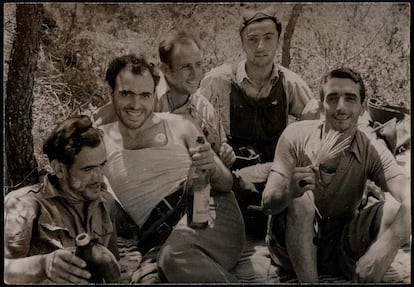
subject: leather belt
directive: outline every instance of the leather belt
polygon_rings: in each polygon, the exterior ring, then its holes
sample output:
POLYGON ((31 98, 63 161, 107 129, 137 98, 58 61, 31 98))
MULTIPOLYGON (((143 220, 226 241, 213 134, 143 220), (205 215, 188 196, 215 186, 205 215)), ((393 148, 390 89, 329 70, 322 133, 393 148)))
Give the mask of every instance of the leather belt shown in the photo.
POLYGON ((170 234, 173 228, 184 215, 186 211, 186 204, 184 188, 180 188, 179 190, 161 200, 159 204, 153 209, 149 217, 142 227, 140 231, 138 246, 139 250, 144 254, 155 246, 163 244, 170 234))

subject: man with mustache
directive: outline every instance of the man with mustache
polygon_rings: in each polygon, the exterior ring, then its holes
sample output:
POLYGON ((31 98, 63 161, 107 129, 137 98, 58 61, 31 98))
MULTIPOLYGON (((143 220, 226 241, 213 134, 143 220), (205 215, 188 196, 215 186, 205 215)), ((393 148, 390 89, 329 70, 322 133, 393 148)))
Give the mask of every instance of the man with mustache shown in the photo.
POLYGON ((86 262, 74 255, 75 245, 75 237, 81 233, 88 233, 90 238, 109 248, 113 254, 113 260, 116 261, 115 256, 119 258, 115 231, 110 217, 108 203, 114 200, 102 184, 102 169, 106 162, 106 153, 101 134, 96 128, 92 127, 92 121, 86 116, 77 116, 65 120, 53 130, 43 145, 43 151, 48 157, 54 173, 46 175, 43 183, 10 192, 5 198, 5 265, 4 269, 5 279, 8 283, 88 283, 91 275, 86 269, 86 262))
POLYGON ((238 157, 232 167, 235 172, 234 191, 246 220, 246 229, 257 230, 264 234, 266 218, 263 214, 257 220, 256 215, 252 214, 252 221, 248 215, 248 205, 260 206, 261 195, 274 155, 275 148, 280 135, 288 123, 288 116, 291 115, 299 119, 313 119, 319 117, 318 104, 307 85, 298 75, 276 63, 274 58, 279 45, 282 26, 272 7, 257 11, 248 10, 243 13, 239 31, 243 49, 246 55, 246 59, 235 65, 225 64, 210 71, 200 83, 200 93, 208 99, 220 113, 222 123, 230 144, 238 157), (257 183, 256 187, 251 183, 257 183), (255 165, 259 163, 264 165, 255 165))
POLYGON ((409 241, 411 222, 410 191, 408 178, 400 168, 392 154, 385 145, 373 138, 369 137, 358 129, 358 119, 362 115, 365 96, 365 87, 361 76, 356 72, 347 68, 340 68, 330 72, 322 78, 320 97, 325 119, 299 122, 288 126, 279 139, 275 157, 263 196, 263 210, 271 216, 268 227, 267 241, 273 261, 287 271, 295 273, 300 282, 318 283, 318 275, 325 274, 340 276, 356 282, 380 282, 394 259, 399 249, 409 241), (319 166, 312 166, 311 158, 321 145, 322 136, 331 130, 340 132, 340 140, 349 137, 351 141, 349 147, 337 156, 321 162, 319 166), (361 205, 365 187, 368 178, 390 195, 383 200, 375 201, 362 209, 361 205))

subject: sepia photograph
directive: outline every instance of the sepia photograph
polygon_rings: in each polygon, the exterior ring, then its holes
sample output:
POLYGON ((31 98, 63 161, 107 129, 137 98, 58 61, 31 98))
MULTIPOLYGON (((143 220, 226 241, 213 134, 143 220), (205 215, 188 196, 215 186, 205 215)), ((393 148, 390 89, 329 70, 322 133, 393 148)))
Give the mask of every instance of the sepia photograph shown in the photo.
POLYGON ((181 284, 281 285, 292 284, 365 284, 410 285, 412 281, 411 262, 411 105, 410 44, 411 3, 404 2, 197 2, 179 3, 9 2, 3 4, 3 260, 3 281, 5 285, 22 284, 181 284))

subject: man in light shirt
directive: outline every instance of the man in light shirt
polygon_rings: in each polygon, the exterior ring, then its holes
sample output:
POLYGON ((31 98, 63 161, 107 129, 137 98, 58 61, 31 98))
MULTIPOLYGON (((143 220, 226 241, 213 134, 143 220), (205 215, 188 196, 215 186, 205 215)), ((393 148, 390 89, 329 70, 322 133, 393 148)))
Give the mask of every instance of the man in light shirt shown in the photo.
MULTIPOLYGON (((159 55, 161 63, 160 67, 162 72, 159 83, 156 88, 156 96, 154 112, 169 112, 182 115, 191 120, 200 128, 216 153, 227 167, 231 166, 235 160, 235 155, 232 148, 227 144, 227 140, 217 114, 211 103, 204 97, 200 93, 196 92, 202 77, 202 48, 201 43, 196 33, 173 28, 161 41, 159 45, 159 55)), ((111 122, 115 119, 115 114, 111 102, 102 107, 94 114, 94 118, 99 124, 111 122)))
POLYGON ((348 68, 339 68, 328 73, 322 78, 321 89, 321 101, 324 112, 324 120, 305 121, 290 124, 282 134, 278 143, 275 157, 263 196, 263 208, 267 214, 271 215, 268 228, 267 241, 273 262, 287 271, 295 273, 300 282, 314 283, 319 281, 318 275, 327 274, 344 277, 355 282, 380 282, 396 256, 400 248, 409 243, 411 231, 411 206, 409 180, 385 145, 359 129, 358 122, 362 114, 365 97, 365 86, 360 74, 348 68), (339 132, 338 146, 341 139, 350 138, 350 144, 341 152, 331 157, 326 157, 326 148, 324 154, 317 151, 321 148, 325 136, 333 131, 339 132), (371 180, 390 196, 386 196, 384 200, 374 200, 364 207, 364 193, 367 180, 371 180), (316 154, 320 161, 313 159, 316 154))

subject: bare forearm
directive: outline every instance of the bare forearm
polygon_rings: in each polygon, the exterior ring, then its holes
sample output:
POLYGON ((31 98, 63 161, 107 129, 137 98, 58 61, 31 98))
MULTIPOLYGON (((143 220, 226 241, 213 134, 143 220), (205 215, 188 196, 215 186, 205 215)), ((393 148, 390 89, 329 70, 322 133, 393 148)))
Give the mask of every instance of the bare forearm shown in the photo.
POLYGON ((263 193, 262 200, 262 210, 267 214, 273 215, 281 212, 291 203, 294 198, 292 196, 288 191, 288 187, 287 180, 283 179, 280 175, 270 174, 266 187, 263 193))
POLYGON ((381 241, 385 242, 390 246, 398 249, 409 241, 411 232, 411 206, 409 201, 406 200, 402 202, 393 222, 388 229, 380 235, 377 241, 381 241))
POLYGON ((45 270, 45 265, 46 260, 44 255, 35 255, 37 256, 25 257, 26 258, 8 259, 6 258, 4 262, 5 263, 4 270, 5 280, 9 283, 34 283, 43 281, 47 278, 45 270))
POLYGON ((356 277, 355 279, 359 282, 381 282, 384 275, 393 261, 401 246, 408 242, 410 231, 410 211, 409 202, 405 202, 403 201, 394 219, 388 229, 385 225, 385 231, 381 232, 377 240, 371 245, 366 253, 358 260, 355 271, 356 277))

